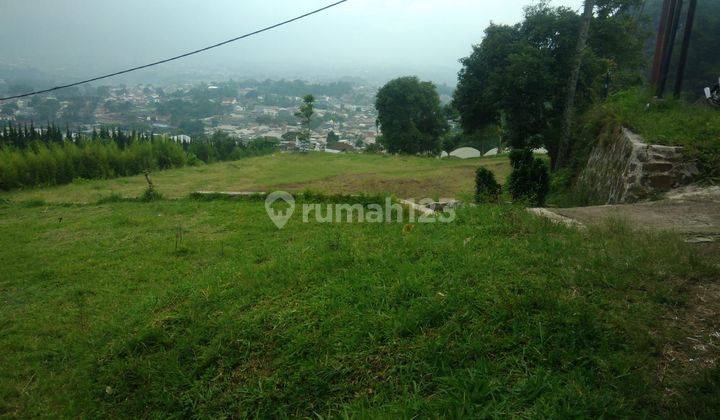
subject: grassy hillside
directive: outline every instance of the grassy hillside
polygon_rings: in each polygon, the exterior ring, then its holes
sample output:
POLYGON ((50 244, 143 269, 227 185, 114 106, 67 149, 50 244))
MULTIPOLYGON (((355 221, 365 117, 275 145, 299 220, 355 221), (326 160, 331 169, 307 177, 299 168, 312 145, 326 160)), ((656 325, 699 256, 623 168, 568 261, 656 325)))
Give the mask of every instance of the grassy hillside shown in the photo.
MULTIPOLYGON (((481 165, 490 167, 502 181, 509 173, 509 165, 506 157, 465 160, 355 154, 341 155, 332 155, 321 153, 304 154, 277 154, 267 157, 250 158, 238 161, 164 171, 153 174, 152 178, 158 188, 166 197, 173 198, 181 197, 198 190, 231 191, 264 191, 279 190, 296 191, 308 189, 329 193, 348 193, 371 192, 394 194, 404 198, 447 197, 459 197, 473 192, 474 171, 481 165)), ((70 185, 51 188, 1 193, 0 197, 14 201, 43 200, 49 202, 93 202, 113 194, 129 197, 137 197, 145 189, 146 182, 143 176, 91 181, 79 180, 70 185)))
POLYGON ((614 127, 620 125, 627 127, 644 137, 648 143, 675 146, 684 146, 688 157, 697 161, 704 178, 711 180, 720 180, 720 110, 699 105, 693 105, 681 100, 667 99, 663 101, 655 101, 651 92, 641 89, 636 89, 614 94, 606 102, 596 106, 585 115, 581 127, 580 142, 575 158, 581 159, 587 157, 588 150, 597 140, 604 130, 610 130, 614 127))
POLYGON ((619 223, 581 233, 534 218, 515 206, 487 206, 465 209, 454 224, 416 225, 413 229, 401 224, 302 224, 296 216, 285 230, 277 230, 267 218, 261 202, 199 202, 186 199, 149 203, 123 202, 99 205, 0 205, 0 294, 0 415, 89 417, 272 416, 432 416, 617 417, 665 414, 710 416, 719 410, 720 370, 689 368, 679 362, 701 358, 691 350, 668 347, 699 331, 689 329, 695 287, 720 276, 718 252, 707 255, 667 234, 632 234, 619 223))

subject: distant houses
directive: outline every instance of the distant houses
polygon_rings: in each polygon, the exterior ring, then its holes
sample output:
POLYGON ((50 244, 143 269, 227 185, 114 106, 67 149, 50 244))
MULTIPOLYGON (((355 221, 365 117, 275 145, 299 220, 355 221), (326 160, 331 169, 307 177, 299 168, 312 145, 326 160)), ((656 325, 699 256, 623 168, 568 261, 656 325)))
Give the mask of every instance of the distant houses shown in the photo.
POLYGON ((189 136, 182 134, 180 135, 176 135, 171 137, 171 139, 177 142, 186 143, 187 143, 191 142, 192 138, 189 136))

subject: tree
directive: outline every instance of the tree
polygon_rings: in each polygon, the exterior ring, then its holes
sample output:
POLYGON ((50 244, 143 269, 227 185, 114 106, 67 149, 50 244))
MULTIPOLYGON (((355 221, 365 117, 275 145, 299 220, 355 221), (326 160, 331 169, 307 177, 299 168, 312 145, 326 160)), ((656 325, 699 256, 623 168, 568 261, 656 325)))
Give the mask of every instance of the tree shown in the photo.
POLYGON ((429 82, 422 82, 416 77, 403 77, 391 81, 378 91, 375 105, 378 112, 378 124, 383 134, 380 140, 385 149, 392 153, 424 154, 423 153, 435 154, 439 152, 441 147, 440 138, 447 129, 447 122, 441 109, 439 96, 434 85, 429 82))
POLYGON ((569 78, 567 87, 563 119, 563 125, 562 134, 559 147, 554 163, 554 170, 559 169, 570 142, 571 131, 574 119, 575 109, 575 100, 578 84, 584 51, 587 45, 590 26, 593 16, 594 0, 585 0, 584 7, 583 21, 580 31, 570 78, 569 78))
POLYGON ((513 169, 508 179, 508 189, 514 201, 524 201, 533 206, 543 206, 545 203, 545 198, 549 190, 549 176, 547 167, 545 163, 542 159, 534 157, 531 149, 516 149, 511 152, 510 157, 511 165, 513 169))
POLYGON ((493 172, 485 167, 479 167, 476 171, 475 184, 476 182, 475 203, 498 203, 500 194, 501 187, 496 180, 493 172))
POLYGON ((314 111, 314 107, 315 99, 313 95, 307 95, 303 98, 303 102, 295 116, 299 119, 302 129, 297 137, 298 144, 298 148, 301 152, 305 152, 309 151, 310 145, 310 128, 314 111))
POLYGON ((328 144, 334 143, 339 141, 341 139, 340 138, 334 131, 330 131, 327 135, 326 140, 328 144))
MULTIPOLYGON (((468 134, 492 124, 501 124, 504 129, 503 140, 511 147, 521 149, 543 145, 548 149, 552 162, 557 158, 563 124, 562 118, 575 61, 579 35, 584 19, 570 8, 552 7, 542 4, 526 8, 524 22, 514 25, 490 25, 481 44, 473 46, 473 53, 461 61, 463 65, 452 103, 459 113, 461 125, 468 134)), ((582 66, 577 76, 575 107, 580 110, 591 104, 594 98, 602 96, 606 77, 610 69, 623 69, 616 76, 617 88, 628 87, 622 84, 637 82, 641 73, 643 36, 641 28, 630 12, 639 0, 597 0, 596 14, 593 18, 587 44, 582 56, 582 66)))

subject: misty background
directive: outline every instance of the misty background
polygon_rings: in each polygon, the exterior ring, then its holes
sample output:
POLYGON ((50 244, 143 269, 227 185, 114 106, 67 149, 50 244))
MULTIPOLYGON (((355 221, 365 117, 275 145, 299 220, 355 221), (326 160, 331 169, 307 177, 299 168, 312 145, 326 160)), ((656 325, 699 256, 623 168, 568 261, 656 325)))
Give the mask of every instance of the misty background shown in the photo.
MULTIPOLYGON (((460 65, 457 60, 470 54, 473 45, 481 41, 485 29, 491 22, 511 24, 521 20, 524 6, 535 3, 530 0, 352 0, 333 9, 281 28, 198 55, 121 77, 108 79, 102 84, 148 83, 249 78, 298 78, 314 81, 353 77, 380 83, 400 75, 413 74, 440 84, 454 85, 460 65)), ((218 0, 209 2, 197 0, 129 0, 121 1, 73 0, 2 0, 0 9, 0 70, 51 83, 69 82, 107 72, 111 72, 180 54, 253 31, 330 4, 333 0, 218 0)), ((583 0, 553 0, 550 4, 579 10, 583 0)))

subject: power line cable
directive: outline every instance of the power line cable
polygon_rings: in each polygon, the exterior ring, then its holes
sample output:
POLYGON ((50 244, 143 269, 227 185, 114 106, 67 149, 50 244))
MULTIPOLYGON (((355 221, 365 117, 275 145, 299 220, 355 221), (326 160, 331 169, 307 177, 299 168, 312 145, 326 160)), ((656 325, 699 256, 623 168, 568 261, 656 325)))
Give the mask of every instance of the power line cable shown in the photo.
POLYGON ((0 98, 1 101, 16 99, 50 92, 96 81, 128 73, 158 65, 173 61, 210 50, 237 41, 265 32, 278 28, 319 13, 337 6, 350 0, 342 0, 337 2, 288 20, 255 31, 247 34, 243 35, 193 51, 169 58, 143 65, 112 73, 73 83, 58 86, 51 88, 8 97, 0 98))

